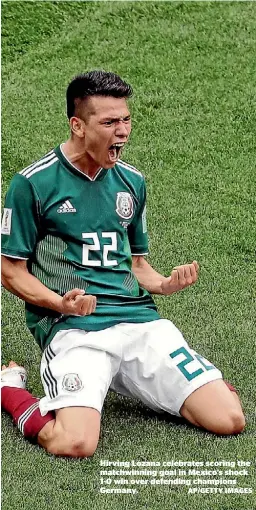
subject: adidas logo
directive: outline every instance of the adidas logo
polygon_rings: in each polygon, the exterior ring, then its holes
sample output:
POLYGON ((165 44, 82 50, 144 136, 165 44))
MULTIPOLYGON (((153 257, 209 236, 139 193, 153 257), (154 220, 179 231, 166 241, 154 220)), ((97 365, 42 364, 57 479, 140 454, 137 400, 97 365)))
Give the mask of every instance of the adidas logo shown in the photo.
POLYGON ((76 210, 73 206, 69 200, 66 200, 57 210, 58 213, 71 213, 76 212, 76 210))

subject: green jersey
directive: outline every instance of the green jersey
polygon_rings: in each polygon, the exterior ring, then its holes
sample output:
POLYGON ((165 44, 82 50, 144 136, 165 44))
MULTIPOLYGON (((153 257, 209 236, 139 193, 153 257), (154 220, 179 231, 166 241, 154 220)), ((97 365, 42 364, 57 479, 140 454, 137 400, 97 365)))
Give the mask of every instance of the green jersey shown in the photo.
POLYGON ((101 330, 122 322, 145 322, 159 319, 155 304, 150 294, 140 286, 132 271, 132 255, 146 255, 148 251, 146 220, 146 195, 144 177, 134 167, 119 160, 112 169, 100 169, 93 180, 70 163, 59 146, 48 154, 13 177, 6 198, 2 224, 2 254, 11 257, 28 260, 28 270, 48 288, 62 296, 68 291, 74 288, 80 288, 97 297, 97 305, 94 314, 82 317, 60 314, 51 310, 26 303, 26 315, 27 325, 41 348, 45 348, 58 330, 76 328, 91 331, 101 330))

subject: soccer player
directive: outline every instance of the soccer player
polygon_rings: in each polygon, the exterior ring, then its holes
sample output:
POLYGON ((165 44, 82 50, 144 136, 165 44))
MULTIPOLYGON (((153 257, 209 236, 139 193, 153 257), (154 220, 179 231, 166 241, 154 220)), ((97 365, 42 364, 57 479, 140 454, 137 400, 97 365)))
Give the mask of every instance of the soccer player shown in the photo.
POLYGON ((67 88, 67 112, 70 128, 69 139, 14 176, 7 194, 2 223, 2 275, 4 287, 26 301, 26 318, 28 326, 42 350, 41 375, 45 396, 39 400, 25 390, 26 372, 14 362, 2 367, 2 406, 11 415, 25 437, 35 440, 52 454, 79 457, 93 456, 99 439, 101 409, 109 387, 123 395, 138 398, 150 408, 183 417, 193 424, 217 434, 232 434, 242 432, 245 422, 239 399, 235 391, 223 381, 221 372, 212 364, 190 348, 180 332, 171 321, 160 318, 151 295, 158 294, 168 296, 195 283, 198 277, 197 261, 176 267, 165 277, 156 272, 145 259, 148 252, 146 217, 146 195, 144 178, 140 172, 119 158, 131 132, 131 120, 127 100, 132 94, 132 88, 114 73, 94 71, 75 77, 67 88))

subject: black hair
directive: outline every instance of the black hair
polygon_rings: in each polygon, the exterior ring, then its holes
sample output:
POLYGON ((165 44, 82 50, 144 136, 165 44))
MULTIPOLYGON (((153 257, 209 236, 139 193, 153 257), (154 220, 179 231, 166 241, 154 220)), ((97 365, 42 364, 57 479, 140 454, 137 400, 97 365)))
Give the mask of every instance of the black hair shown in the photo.
POLYGON ((124 81, 117 75, 111 72, 107 72, 99 70, 95 70, 87 73, 78 75, 72 80, 68 86, 66 94, 67 104, 67 115, 69 119, 75 115, 76 107, 85 99, 90 96, 98 95, 105 96, 109 96, 119 98, 127 98, 132 96, 132 87, 124 81))

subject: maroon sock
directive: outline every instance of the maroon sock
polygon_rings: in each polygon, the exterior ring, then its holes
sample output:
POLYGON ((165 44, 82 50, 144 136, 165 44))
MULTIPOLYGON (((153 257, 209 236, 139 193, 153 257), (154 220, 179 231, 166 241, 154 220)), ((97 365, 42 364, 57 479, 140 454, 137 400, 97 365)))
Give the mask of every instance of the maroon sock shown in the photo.
POLYGON ((25 389, 6 386, 2 388, 2 408, 13 417, 14 422, 25 437, 35 439, 38 434, 47 422, 55 419, 55 413, 50 411, 45 416, 41 416, 39 408, 39 399, 33 396, 25 389))
POLYGON ((237 391, 229 382, 225 381, 224 382, 230 391, 233 392, 237 393, 237 391))

